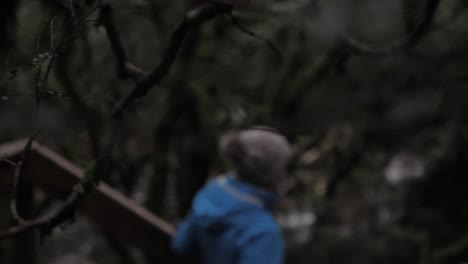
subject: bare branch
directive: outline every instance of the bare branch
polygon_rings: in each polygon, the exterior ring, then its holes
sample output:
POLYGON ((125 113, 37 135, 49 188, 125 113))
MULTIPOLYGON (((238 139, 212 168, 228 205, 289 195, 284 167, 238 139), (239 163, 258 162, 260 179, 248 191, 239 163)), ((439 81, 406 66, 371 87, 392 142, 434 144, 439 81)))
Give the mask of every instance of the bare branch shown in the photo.
MULTIPOLYGON (((48 215, 29 221, 22 220, 16 225, 7 230, 0 232, 0 240, 14 236, 20 233, 35 229, 39 229, 41 236, 45 236, 51 233, 54 228, 61 225, 74 218, 74 214, 76 210, 83 198, 94 190, 97 183, 94 177, 86 174, 84 179, 78 184, 74 188, 72 192, 64 202, 56 209, 50 212, 48 215)), ((107 168, 103 167, 99 168, 95 167, 95 173, 101 173, 107 168)), ((96 164, 108 165, 108 163, 104 161, 98 162, 96 164)))
POLYGON ((275 45, 272 41, 264 37, 258 35, 247 28, 240 23, 235 15, 231 12, 230 11, 230 16, 231 22, 234 26, 244 33, 265 43, 270 50, 280 59, 282 59, 283 55, 281 52, 275 45))
POLYGON ((115 24, 111 3, 105 2, 101 5, 100 12, 100 23, 105 27, 108 37, 110 43, 114 54, 117 60, 117 70, 119 78, 132 78, 135 82, 139 80, 144 75, 143 71, 129 61, 125 50, 124 45, 121 39, 115 24))
POLYGON ((22 224, 26 221, 19 215, 17 208, 17 201, 16 201, 18 193, 18 187, 20 182, 21 176, 23 172, 24 164, 31 149, 33 140, 34 140, 34 136, 33 136, 31 137, 30 137, 25 146, 19 160, 16 164, 13 181, 11 197, 10 202, 10 212, 13 219, 17 224, 22 224))
POLYGON ((385 47, 374 47, 355 38, 351 36, 346 37, 345 41, 350 50, 355 53, 360 55, 369 56, 380 56, 410 48, 417 44, 427 33, 431 25, 440 2, 440 0, 427 0, 425 5, 424 14, 421 21, 412 34, 409 35, 403 39, 395 42, 385 47))
POLYGON ((0 158, 0 162, 1 162, 11 165, 11 166, 16 168, 17 164, 11 160, 4 158, 0 158))
POLYGON ((27 221, 20 224, 12 227, 7 230, 0 232, 0 240, 12 237, 19 234, 23 232, 25 232, 37 227, 39 222, 41 221, 37 220, 34 220, 36 221, 27 221))
POLYGON ((54 23, 56 18, 55 16, 51 19, 50 24, 50 42, 51 50, 54 51, 55 49, 54 41, 55 37, 54 23))
POLYGON ((121 101, 113 111, 113 116, 120 116, 123 110, 129 106, 134 100, 147 94, 147 93, 152 87, 160 82, 169 72, 172 67, 181 48, 183 42, 188 33, 194 28, 218 15, 230 12, 232 10, 232 6, 217 3, 213 3, 193 10, 186 14, 183 21, 178 25, 173 33, 167 49, 163 56, 162 60, 156 68, 148 74, 145 75, 137 84, 130 94, 121 100, 121 101))
POLYGON ((70 11, 72 16, 75 16, 75 12, 73 4, 73 0, 69 0, 70 11))
MULTIPOLYGON (((84 179, 74 187, 73 191, 61 206, 44 217, 29 221, 23 221, 8 230, 0 233, 0 239, 7 238, 32 229, 39 229, 42 236, 47 235, 56 227, 72 219, 77 208, 84 197, 95 189, 100 180, 108 174, 109 170, 109 158, 116 141, 118 129, 113 129, 111 139, 107 147, 96 161, 92 173, 87 172, 84 179)), ((186 15, 173 34, 167 50, 158 66, 151 72, 143 76, 134 89, 127 97, 125 97, 113 112, 113 117, 114 125, 117 126, 119 117, 121 116, 122 111, 136 99, 146 94, 148 90, 160 81, 168 74, 171 67, 174 63, 183 41, 190 30, 217 15, 229 12, 233 7, 222 4, 209 4, 209 5, 193 10, 186 15)), ((114 52, 120 61, 126 63, 126 56, 121 42, 116 30, 112 31, 112 26, 115 24, 106 22, 111 29, 109 37, 113 46, 114 52)), ((48 78, 42 79, 42 89, 45 82, 48 78)), ((47 69, 45 76, 47 77, 51 69, 47 69)), ((54 57, 49 60, 49 66, 52 64, 54 57)))
POLYGON ((16 21, 14 18, 7 16, 6 19, 8 20, 20 28, 20 29, 34 37, 35 35, 34 33, 16 21))
MULTIPOLYGON (((71 219, 73 219, 74 213, 79 205, 81 200, 89 193, 93 191, 95 187, 105 173, 108 172, 108 163, 105 154, 96 159, 93 175, 86 173, 84 179, 78 183, 65 201, 56 209, 52 211, 46 216, 27 221, 21 218, 18 213, 16 206, 17 187, 19 183, 23 168, 23 163, 35 137, 31 137, 26 145, 25 149, 19 162, 16 164, 12 194, 12 199, 10 204, 12 216, 17 225, 12 227, 4 232, 0 232, 0 239, 7 238, 32 229, 39 229, 41 236, 49 234, 55 227, 62 225, 71 219)), ((47 66, 45 71, 42 71, 42 66, 46 60, 40 61, 36 82, 36 94, 37 106, 47 84, 50 73, 54 62, 58 55, 54 50, 54 54, 47 54, 47 66)), ((69 22, 57 45, 57 50, 61 51, 65 33, 80 23, 84 19, 80 19, 75 23, 69 22)), ((88 17, 95 9, 93 8, 90 12, 83 16, 88 17)), ((49 25, 53 28, 53 22, 49 25)), ((111 149, 109 151, 104 153, 111 153, 111 149)))
MULTIPOLYGON (((50 90, 44 90, 46 91, 42 91, 40 94, 41 97, 48 96, 62 98, 68 100, 72 100, 72 99, 69 95, 50 90)), ((6 101, 14 97, 27 96, 36 97, 36 94, 30 93, 15 93, 13 94, 5 94, 0 96, 0 100, 2 101, 6 101)), ((1 157, 0 160, 1 162, 1 157)))

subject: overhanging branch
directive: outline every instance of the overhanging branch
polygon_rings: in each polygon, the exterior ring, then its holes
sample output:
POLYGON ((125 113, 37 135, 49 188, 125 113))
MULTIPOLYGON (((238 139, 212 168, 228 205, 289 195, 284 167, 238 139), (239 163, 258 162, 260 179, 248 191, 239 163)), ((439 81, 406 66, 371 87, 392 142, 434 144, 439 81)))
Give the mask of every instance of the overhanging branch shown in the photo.
POLYGON ((15 166, 14 174, 13 183, 10 202, 10 213, 12 218, 15 223, 21 225, 26 222, 19 214, 17 209, 17 205, 18 187, 20 183, 22 173, 23 173, 24 164, 31 149, 32 143, 34 139, 34 136, 30 137, 26 144, 20 157, 15 166))
POLYGON ((147 94, 149 90, 161 81, 167 75, 174 64, 183 42, 188 33, 195 28, 218 15, 227 13, 232 10, 232 6, 218 3, 214 3, 194 9, 186 14, 183 20, 176 28, 172 35, 166 51, 164 54, 162 59, 158 65, 149 73, 139 80, 134 88, 126 97, 121 100, 113 112, 113 116, 120 116, 123 110, 127 108, 130 104, 138 98, 147 94))
POLYGON ((369 44, 357 39, 352 36, 347 36, 345 39, 345 43, 353 53, 366 56, 380 56, 396 52, 410 48, 416 45, 428 32, 436 13, 438 7, 440 3, 440 0, 427 0, 426 5, 425 3, 424 13, 419 24, 413 32, 401 40, 399 40, 385 47, 375 47, 369 44))
POLYGON ((119 33, 115 25, 115 23, 111 4, 107 0, 100 6, 100 17, 99 22, 105 27, 110 44, 111 44, 112 50, 117 60, 117 70, 119 78, 132 78, 135 82, 139 80, 144 74, 142 70, 133 64, 129 61, 122 41, 119 33))
MULTIPOLYGON (((110 5, 106 2, 101 7, 101 21, 106 28, 112 47, 114 53, 117 58, 120 68, 128 77, 132 77, 136 83, 135 87, 127 97, 123 98, 114 110, 112 118, 116 125, 122 112, 136 99, 146 94, 151 88, 162 80, 168 74, 176 59, 186 35, 194 28, 206 21, 218 15, 230 12, 233 6, 217 3, 209 4, 193 10, 186 14, 183 20, 177 27, 172 36, 168 47, 161 61, 154 70, 149 73, 140 76, 141 71, 128 62, 126 54, 122 42, 113 22, 110 5)), ((5 231, 0 233, 0 239, 10 237, 29 230, 36 229, 40 230, 41 235, 47 235, 56 227, 62 225, 71 219, 73 219, 74 213, 82 200, 90 193, 94 190, 97 184, 109 171, 109 158, 115 141, 116 131, 119 129, 114 129, 109 145, 97 159, 94 168, 87 173, 85 178, 76 185, 73 190, 64 203, 47 215, 33 220, 23 221, 5 231)))

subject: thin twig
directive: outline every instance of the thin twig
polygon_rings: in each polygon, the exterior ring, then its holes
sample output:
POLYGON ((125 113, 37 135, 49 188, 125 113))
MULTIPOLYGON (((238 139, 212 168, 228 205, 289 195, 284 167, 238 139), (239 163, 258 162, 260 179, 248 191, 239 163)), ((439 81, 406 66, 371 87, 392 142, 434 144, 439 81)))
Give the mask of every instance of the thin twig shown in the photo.
POLYGON ((42 71, 43 63, 40 63, 40 65, 38 69, 36 74, 35 85, 35 111, 36 127, 38 124, 40 108, 40 101, 41 95, 40 97, 41 89, 41 85, 42 71))
POLYGON ((10 211, 12 218, 16 224, 22 224, 26 222, 19 214, 17 208, 17 204, 18 188, 24 168, 24 164, 31 149, 33 140, 34 140, 35 136, 31 136, 27 142, 23 150, 20 158, 16 164, 13 181, 11 197, 10 202, 10 211))
POLYGON ((56 18, 55 16, 51 19, 50 24, 50 42, 51 50, 54 51, 55 49, 54 40, 55 36, 54 23, 56 18))
POLYGON ((283 55, 281 52, 275 45, 272 41, 255 33, 244 26, 240 23, 235 15, 231 12, 230 11, 229 15, 232 25, 238 29, 242 32, 256 39, 257 39, 266 44, 266 45, 279 59, 283 59, 283 55))
MULTIPOLYGON (((50 90, 44 90, 46 91, 42 91, 40 94, 41 97, 46 96, 50 96, 62 98, 68 100, 72 100, 72 99, 69 95, 62 93, 57 92, 50 90)), ((8 94, 0 95, 0 101, 6 101, 10 99, 10 98, 24 96, 36 97, 36 94, 30 93, 15 93, 13 94, 8 94)))
POLYGON ((1 88, 7 84, 10 81, 23 74, 24 74, 33 69, 38 66, 36 65, 32 66, 31 66, 21 71, 17 72, 16 72, 11 76, 1 82, 0 83, 0 88, 1 88))
MULTIPOLYGON (((16 206, 17 187, 22 173, 23 163, 31 147, 32 141, 35 137, 31 137, 26 146, 22 156, 16 167, 12 195, 12 199, 10 204, 12 216, 17 225, 0 234, 0 238, 10 237, 10 236, 35 228, 39 228, 41 235, 48 234, 57 226, 62 224, 72 218, 76 206, 78 206, 79 201, 89 192, 94 189, 95 184, 98 183, 93 179, 96 177, 85 177, 85 179, 75 186, 73 191, 62 205, 58 209, 51 212, 48 216, 35 219, 36 220, 26 221, 19 216, 16 206)), ((35 94, 37 107, 39 106, 39 102, 42 92, 47 84, 53 63, 57 55, 55 51, 48 59, 47 69, 42 76, 42 70, 43 62, 41 62, 36 79, 36 90, 35 94)), ((67 31, 70 27, 74 27, 76 24, 70 24, 64 31, 57 45, 57 49, 60 49, 67 31)), ((53 28, 53 21, 51 21, 50 27, 53 28)), ((100 164, 107 164, 104 162, 97 162, 100 164)), ((51 49, 55 48, 53 44, 51 49)), ((99 170, 100 174, 103 170, 99 170)), ((89 16, 91 12, 86 15, 89 16)))
POLYGON ((33 36, 35 36, 35 34, 16 21, 16 20, 8 16, 6 18, 21 29, 29 34, 33 36))
POLYGON ((74 18, 75 14, 73 3, 73 0, 69 0, 69 2, 71 14, 74 18))
MULTIPOLYGON (((66 21, 65 26, 63 31, 63 35, 64 35, 68 32, 74 27, 78 25, 79 25, 91 15, 99 8, 99 4, 97 4, 92 7, 86 13, 81 16, 78 15, 82 14, 82 12, 85 7, 83 4, 78 10, 75 10, 75 14, 70 16, 68 20, 66 21), (76 21, 74 20, 78 18, 76 21)), ((68 11, 68 9, 66 6, 65 9, 66 7, 68 11)))

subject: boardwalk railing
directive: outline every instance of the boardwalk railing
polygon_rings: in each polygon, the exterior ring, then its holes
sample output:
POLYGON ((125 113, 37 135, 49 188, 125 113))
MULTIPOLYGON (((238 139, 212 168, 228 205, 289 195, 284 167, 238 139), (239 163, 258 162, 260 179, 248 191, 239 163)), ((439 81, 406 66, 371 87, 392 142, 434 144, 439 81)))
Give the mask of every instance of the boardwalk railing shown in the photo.
MULTIPOLYGON (((161 263, 176 263, 182 261, 173 256, 169 249, 169 242, 174 230, 173 226, 153 214, 136 202, 128 198, 105 183, 101 183, 94 192, 87 197, 80 206, 79 211, 88 217, 103 230, 121 241, 142 249, 147 255, 161 263)), ((34 141, 31 151, 25 164, 23 176, 33 186, 41 189, 50 195, 60 198, 64 198, 71 192, 73 187, 83 176, 83 170, 50 149, 34 141)), ((26 143, 26 139, 0 145, 0 157, 14 159, 20 155, 26 143)), ((14 169, 4 163, 0 163, 0 189, 10 186, 13 178, 14 169)))

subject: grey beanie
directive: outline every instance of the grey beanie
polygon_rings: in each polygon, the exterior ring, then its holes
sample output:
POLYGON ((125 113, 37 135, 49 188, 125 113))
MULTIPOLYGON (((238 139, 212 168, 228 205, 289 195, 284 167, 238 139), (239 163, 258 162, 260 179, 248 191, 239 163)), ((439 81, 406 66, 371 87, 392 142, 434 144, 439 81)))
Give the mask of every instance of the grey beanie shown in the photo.
POLYGON ((285 137, 271 130, 262 128, 254 128, 234 133, 228 134, 222 137, 220 143, 220 150, 226 160, 230 163, 240 179, 257 186, 269 188, 273 186, 281 176, 287 173, 286 170, 292 156, 292 148, 285 137))

